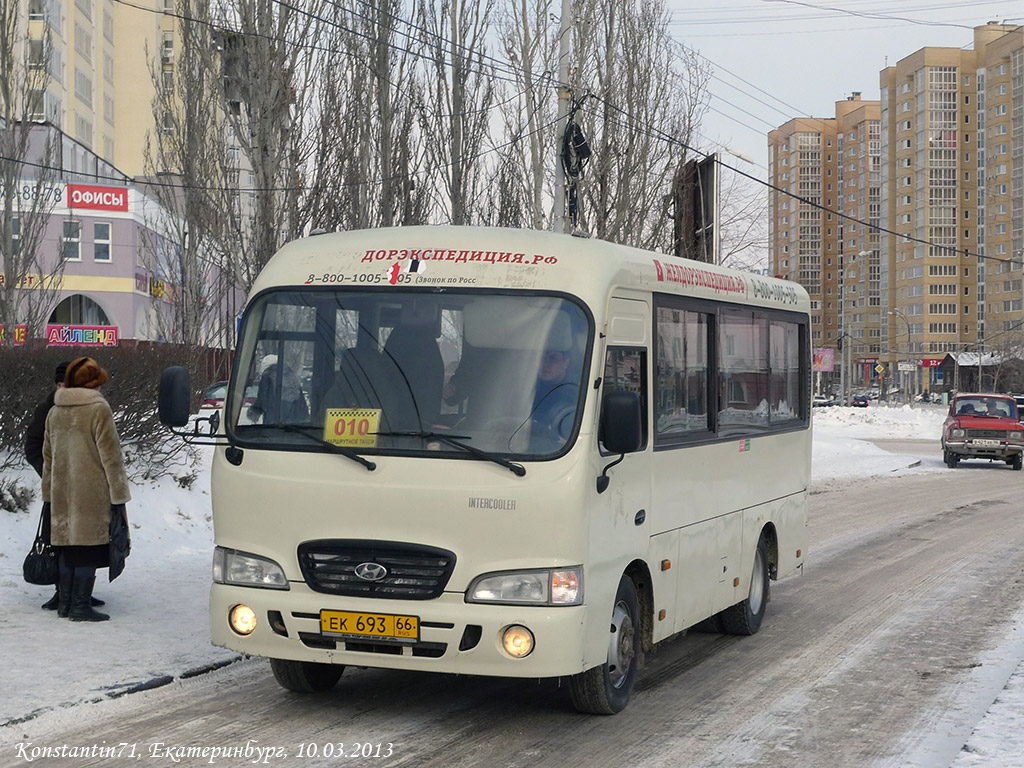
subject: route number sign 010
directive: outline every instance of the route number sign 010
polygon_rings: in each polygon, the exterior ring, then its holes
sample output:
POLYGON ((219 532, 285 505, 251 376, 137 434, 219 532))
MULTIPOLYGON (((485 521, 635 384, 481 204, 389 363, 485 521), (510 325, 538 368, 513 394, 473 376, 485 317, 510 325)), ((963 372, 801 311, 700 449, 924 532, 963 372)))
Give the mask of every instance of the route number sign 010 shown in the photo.
POLYGON ((377 409, 327 409, 325 419, 324 440, 333 444, 354 447, 375 447, 377 442, 377 435, 381 411, 377 409))

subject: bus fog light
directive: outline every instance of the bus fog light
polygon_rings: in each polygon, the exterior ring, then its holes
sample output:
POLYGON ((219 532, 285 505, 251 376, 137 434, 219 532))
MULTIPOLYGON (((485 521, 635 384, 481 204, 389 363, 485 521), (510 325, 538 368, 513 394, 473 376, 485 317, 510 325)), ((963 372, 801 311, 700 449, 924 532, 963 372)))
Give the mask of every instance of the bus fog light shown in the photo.
POLYGON ((503 648, 508 655, 514 658, 523 658, 529 655, 532 651, 534 647, 534 638, 532 632, 523 626, 517 625, 512 625, 505 629, 502 639, 503 648))
POLYGON ((256 616, 254 611, 250 607, 243 604, 233 606, 229 613, 229 624, 236 633, 243 636, 251 634, 256 629, 256 616))

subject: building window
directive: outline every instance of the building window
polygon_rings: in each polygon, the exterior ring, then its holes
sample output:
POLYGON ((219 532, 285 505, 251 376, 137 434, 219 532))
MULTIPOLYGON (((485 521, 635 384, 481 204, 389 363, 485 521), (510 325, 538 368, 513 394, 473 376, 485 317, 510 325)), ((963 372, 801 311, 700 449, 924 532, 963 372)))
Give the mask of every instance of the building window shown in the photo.
POLYGON ((164 31, 162 37, 161 59, 164 64, 173 64, 174 60, 174 33, 170 31, 164 31))
POLYGON ((92 79, 84 72, 75 66, 75 94, 81 102, 88 107, 92 107, 92 79))
POLYGON ((107 262, 111 261, 110 223, 94 223, 94 261, 101 262, 107 262))
POLYGON ((80 246, 81 224, 79 221, 63 221, 63 235, 62 240, 63 256, 65 261, 80 261, 80 246))
POLYGON ((113 325, 100 305, 87 296, 79 294, 74 294, 61 301, 47 320, 51 324, 77 324, 107 326, 113 325))

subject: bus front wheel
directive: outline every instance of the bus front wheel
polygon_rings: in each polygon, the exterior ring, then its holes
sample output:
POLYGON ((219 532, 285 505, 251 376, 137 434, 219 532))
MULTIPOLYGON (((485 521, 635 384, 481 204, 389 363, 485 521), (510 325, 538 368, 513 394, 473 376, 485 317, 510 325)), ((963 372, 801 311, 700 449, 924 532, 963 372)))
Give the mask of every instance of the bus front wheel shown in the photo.
POLYGON ((638 598, 635 585, 628 576, 623 575, 620 580, 611 616, 607 659, 603 664, 572 676, 569 680, 569 689, 574 706, 580 712, 596 714, 615 714, 623 710, 629 701, 638 671, 641 646, 641 627, 638 598))
POLYGON ((317 693, 329 691, 335 686, 342 675, 345 667, 340 665, 277 659, 270 659, 270 663, 273 674, 279 685, 287 690, 299 693, 317 693))
POLYGON ((768 545, 763 532, 759 539, 755 553, 748 597, 742 602, 724 610, 720 615, 721 625, 725 633, 736 635, 752 635, 758 632, 764 617, 769 596, 768 545))

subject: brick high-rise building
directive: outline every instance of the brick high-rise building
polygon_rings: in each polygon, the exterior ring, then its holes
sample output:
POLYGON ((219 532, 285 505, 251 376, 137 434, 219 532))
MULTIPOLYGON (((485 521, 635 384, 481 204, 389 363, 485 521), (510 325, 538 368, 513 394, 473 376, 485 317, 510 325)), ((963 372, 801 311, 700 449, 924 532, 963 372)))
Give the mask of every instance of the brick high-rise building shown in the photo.
POLYGON ((771 191, 771 258, 774 272, 804 284, 816 305, 813 346, 837 350, 841 334, 846 344, 848 380, 856 387, 872 384, 880 363, 883 388, 898 390, 902 397, 954 387, 942 379, 938 367, 947 353, 982 350, 987 352, 1024 349, 1024 285, 1021 278, 1024 244, 1024 27, 992 23, 974 29, 973 49, 923 48, 880 72, 880 102, 861 101, 859 94, 837 104, 835 118, 797 118, 769 133, 771 183, 799 197, 771 191))
POLYGON ((1021 55, 1024 42, 1023 27, 991 23, 974 29, 974 49, 923 48, 880 72, 883 134, 883 226, 896 234, 882 233, 881 246, 888 259, 887 314, 881 330, 890 352, 886 358, 894 372, 894 383, 909 394, 953 386, 939 379, 937 366, 948 353, 1020 346, 1022 310, 1020 202, 1021 198, 1021 55), (1016 121, 1016 170, 1013 164, 1013 114, 1016 121), (1016 248, 1013 243, 1013 209, 1017 209, 1016 248), (1017 65, 1016 96, 1012 80, 1013 60, 1017 65), (1011 178, 1016 177, 1015 204, 1011 178))
POLYGON ((841 346, 851 364, 860 365, 866 378, 877 361, 881 295, 877 232, 857 221, 878 223, 880 196, 880 141, 879 102, 863 101, 859 92, 836 104, 834 118, 795 118, 769 134, 769 157, 771 181, 776 188, 770 192, 770 246, 773 273, 803 284, 812 299, 812 346, 834 350, 834 370, 823 378, 822 389, 838 386, 841 346), (845 286, 847 297, 845 307, 841 297, 845 286))

